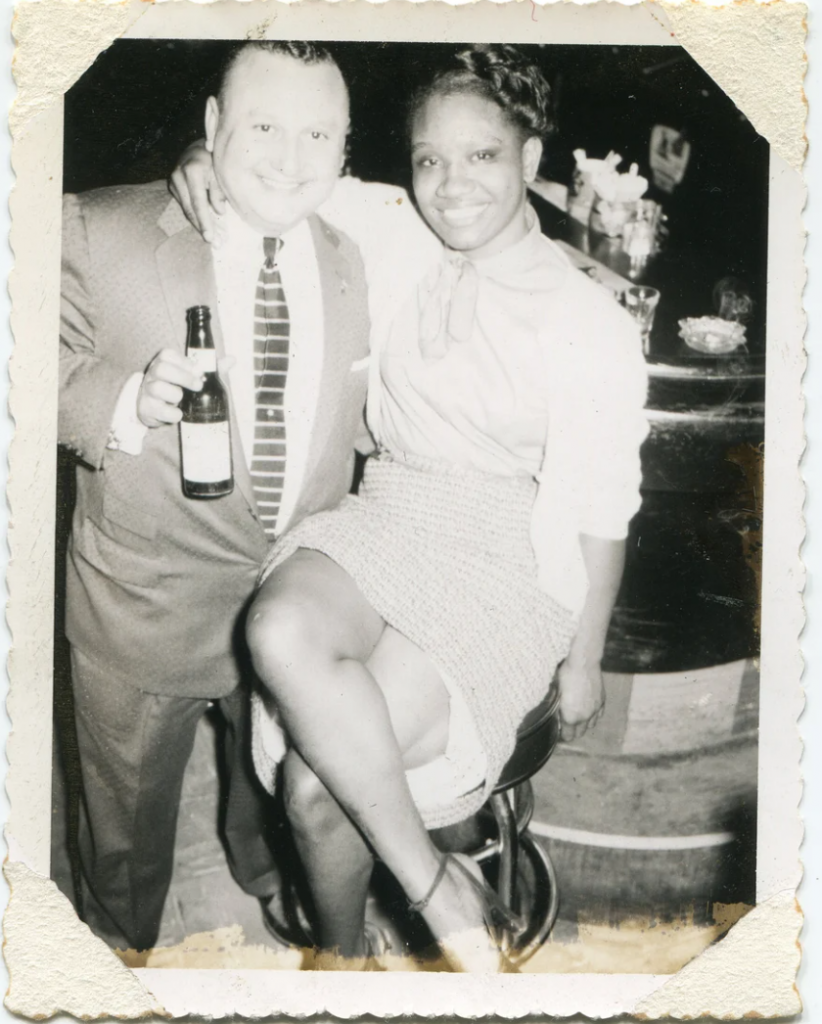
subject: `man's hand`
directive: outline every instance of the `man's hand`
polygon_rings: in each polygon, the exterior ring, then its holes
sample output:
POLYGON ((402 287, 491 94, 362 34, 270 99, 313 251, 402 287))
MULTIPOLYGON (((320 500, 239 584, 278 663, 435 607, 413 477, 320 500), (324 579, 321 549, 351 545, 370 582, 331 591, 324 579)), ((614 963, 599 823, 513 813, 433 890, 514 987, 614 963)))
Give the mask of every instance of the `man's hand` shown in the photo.
POLYGON ((567 659, 560 667, 558 674, 560 687, 560 711, 562 726, 562 740, 569 741, 581 737, 588 729, 596 724, 603 712, 605 696, 601 670, 598 662, 590 665, 567 659))
POLYGON ((198 392, 202 387, 202 379, 189 360, 179 352, 172 349, 164 349, 157 354, 148 366, 138 393, 137 402, 137 415, 142 423, 150 428, 179 422, 182 416, 179 406, 183 396, 183 388, 198 392))
POLYGON ((171 193, 192 225, 202 234, 205 240, 213 245, 218 245, 220 240, 216 218, 225 213, 226 199, 214 175, 211 153, 207 150, 204 142, 199 140, 188 147, 183 154, 179 164, 172 174, 169 186, 171 193))

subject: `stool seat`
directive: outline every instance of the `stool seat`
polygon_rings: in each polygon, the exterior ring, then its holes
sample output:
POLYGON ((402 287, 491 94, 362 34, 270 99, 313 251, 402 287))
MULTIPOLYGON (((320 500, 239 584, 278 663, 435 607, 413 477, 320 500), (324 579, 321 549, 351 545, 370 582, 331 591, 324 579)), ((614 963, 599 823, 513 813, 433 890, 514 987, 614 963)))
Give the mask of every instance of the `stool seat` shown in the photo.
POLYGON ((494 791, 499 793, 518 785, 531 777, 544 766, 553 753, 559 740, 561 728, 559 710, 560 691, 558 681, 555 677, 544 699, 528 713, 518 729, 515 749, 502 771, 494 791))

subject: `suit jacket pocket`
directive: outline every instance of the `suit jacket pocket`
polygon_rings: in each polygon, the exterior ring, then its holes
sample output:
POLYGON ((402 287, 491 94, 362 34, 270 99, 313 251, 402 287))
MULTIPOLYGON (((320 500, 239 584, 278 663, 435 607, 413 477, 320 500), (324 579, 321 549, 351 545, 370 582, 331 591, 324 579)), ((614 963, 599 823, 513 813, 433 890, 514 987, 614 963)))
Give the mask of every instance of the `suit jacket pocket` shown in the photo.
POLYGON ((73 559, 79 572, 83 576, 82 563, 86 564, 108 579, 121 583, 142 588, 153 588, 159 585, 166 569, 165 561, 152 550, 153 546, 137 535, 116 527, 111 530, 106 522, 99 524, 87 517, 72 537, 73 559))
POLYGON ((107 490, 104 494, 102 504, 103 516, 113 524, 150 541, 155 539, 158 527, 158 518, 149 512, 124 501, 107 490))

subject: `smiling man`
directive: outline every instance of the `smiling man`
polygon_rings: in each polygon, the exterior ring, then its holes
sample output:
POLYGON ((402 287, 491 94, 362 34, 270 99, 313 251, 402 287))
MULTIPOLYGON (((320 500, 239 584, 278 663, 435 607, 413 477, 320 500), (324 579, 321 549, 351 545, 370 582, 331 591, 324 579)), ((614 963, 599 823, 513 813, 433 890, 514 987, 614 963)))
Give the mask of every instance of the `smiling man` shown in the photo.
POLYGON ((59 440, 77 454, 77 495, 68 560, 67 623, 83 789, 79 838, 84 920, 112 946, 146 948, 155 945, 170 879, 182 780, 199 719, 215 700, 227 719, 228 798, 225 828, 230 863, 241 886, 264 901, 276 890, 277 872, 266 831, 274 820, 250 768, 243 685, 247 680, 241 621, 269 542, 306 514, 335 505, 349 489, 365 397, 369 323, 364 274, 358 250, 346 236, 313 214, 334 190, 344 159, 349 100, 341 73, 327 51, 309 43, 245 43, 231 56, 218 97, 209 98, 204 121, 217 178, 228 199, 221 249, 214 251, 188 223, 162 181, 64 197, 59 440), (215 342, 230 390, 234 493, 204 502, 186 499, 181 488, 178 424, 183 389, 200 389, 200 379, 185 355, 186 310, 197 304, 212 308, 215 342))
POLYGON ((247 47, 239 50, 225 72, 219 96, 208 98, 205 117, 207 146, 212 153, 215 172, 233 212, 260 233, 287 232, 315 211, 330 194, 341 169, 349 121, 347 90, 341 73, 331 58, 305 63, 289 54, 320 53, 316 48, 292 43, 288 51, 280 44, 269 44, 269 48, 247 47))

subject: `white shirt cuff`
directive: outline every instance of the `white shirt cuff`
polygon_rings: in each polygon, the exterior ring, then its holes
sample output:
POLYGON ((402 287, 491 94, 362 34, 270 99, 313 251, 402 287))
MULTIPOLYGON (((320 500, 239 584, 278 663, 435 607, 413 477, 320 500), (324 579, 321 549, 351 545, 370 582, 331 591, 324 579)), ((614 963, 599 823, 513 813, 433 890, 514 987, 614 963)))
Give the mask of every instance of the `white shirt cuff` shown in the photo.
POLYGON ((144 375, 138 372, 131 375, 122 389, 116 404, 106 447, 109 449, 118 450, 130 455, 141 455, 144 438, 148 429, 139 419, 137 413, 137 398, 144 375))

